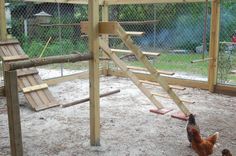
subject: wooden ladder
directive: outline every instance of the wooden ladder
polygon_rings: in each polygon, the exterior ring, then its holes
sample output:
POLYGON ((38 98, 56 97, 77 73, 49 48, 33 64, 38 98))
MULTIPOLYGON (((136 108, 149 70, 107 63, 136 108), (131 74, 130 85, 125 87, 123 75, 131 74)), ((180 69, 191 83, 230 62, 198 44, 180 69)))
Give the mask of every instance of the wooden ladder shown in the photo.
MULTIPOLYGON (((116 30, 115 34, 118 35, 125 44, 128 49, 136 56, 138 60, 144 64, 144 66, 151 75, 155 80, 166 92, 169 96, 175 103, 178 107, 184 114, 185 116, 189 116, 190 112, 187 107, 182 103, 187 101, 185 101, 180 99, 175 93, 172 89, 174 87, 170 87, 163 77, 159 74, 162 74, 154 67, 152 65, 149 61, 145 54, 136 46, 131 38, 129 33, 128 33, 122 28, 118 22, 116 22, 116 30)), ((148 98, 156 107, 160 110, 164 109, 163 105, 154 97, 159 95, 160 94, 152 93, 143 85, 144 82, 138 79, 138 78, 124 62, 115 54, 114 50, 110 49, 106 42, 101 39, 100 40, 100 46, 103 50, 116 64, 122 71, 126 73, 126 74, 133 82, 148 98)), ((165 98, 168 96, 161 96, 165 98)))

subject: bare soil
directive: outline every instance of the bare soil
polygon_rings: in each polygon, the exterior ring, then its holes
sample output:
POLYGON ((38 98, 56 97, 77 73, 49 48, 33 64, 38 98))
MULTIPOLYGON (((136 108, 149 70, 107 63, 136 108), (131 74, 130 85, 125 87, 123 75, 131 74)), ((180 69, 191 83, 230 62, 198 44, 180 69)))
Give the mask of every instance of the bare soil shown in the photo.
MULTIPOLYGON (((138 155, 163 156, 192 156, 196 155, 190 147, 186 135, 185 127, 187 122, 171 118, 170 115, 179 110, 171 100, 160 98, 158 99, 168 108, 174 108, 174 111, 163 116, 150 113, 149 110, 155 108, 153 104, 143 95, 131 81, 125 78, 109 77, 102 77, 100 81, 101 93, 116 89, 121 89, 120 93, 107 97, 101 99, 101 147, 90 147, 89 136, 89 102, 66 108, 58 107, 39 112, 35 112, 30 109, 24 96, 20 94, 21 115, 24 152, 26 156, 89 156, 134 156, 138 155)), ((218 94, 214 94, 198 89, 187 88, 185 91, 176 91, 180 98, 196 102, 193 104, 187 104, 188 108, 197 115, 196 120, 200 127, 203 136, 207 136, 217 131, 221 134, 218 142, 218 146, 214 152, 213 156, 220 156, 222 149, 226 148, 230 149, 234 156, 236 153, 236 97, 232 97, 218 94)), ((89 90, 89 81, 84 79, 62 83, 49 88, 55 97, 61 104, 74 101, 88 96, 89 90)), ((10 154, 8 127, 6 107, 6 102, 5 98, 1 97, 0 102, 0 155, 6 156, 10 154)), ((152 90, 161 93, 163 91, 153 86, 147 86, 152 90)), ((46 74, 54 74, 50 72, 46 74)))

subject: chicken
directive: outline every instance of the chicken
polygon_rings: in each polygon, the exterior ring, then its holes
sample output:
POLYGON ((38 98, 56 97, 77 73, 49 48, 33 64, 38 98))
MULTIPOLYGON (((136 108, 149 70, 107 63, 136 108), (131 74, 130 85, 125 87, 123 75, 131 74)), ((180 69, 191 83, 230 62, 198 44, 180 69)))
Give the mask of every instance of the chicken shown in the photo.
POLYGON ((222 150, 222 156, 232 156, 231 152, 227 149, 223 149, 225 150, 222 150))
POLYGON ((188 139, 190 143, 190 148, 191 146, 192 139, 193 137, 191 131, 192 127, 193 128, 199 132, 200 134, 200 130, 198 125, 196 124, 195 117, 193 114, 190 114, 189 117, 186 128, 187 134, 188 139))
POLYGON ((192 143, 191 141, 192 148, 198 155, 199 156, 207 156, 212 154, 213 152, 214 145, 216 142, 219 136, 219 134, 217 131, 214 135, 207 137, 209 138, 203 139, 200 134, 196 129, 193 128, 190 130, 192 134, 193 139, 192 137, 192 143))

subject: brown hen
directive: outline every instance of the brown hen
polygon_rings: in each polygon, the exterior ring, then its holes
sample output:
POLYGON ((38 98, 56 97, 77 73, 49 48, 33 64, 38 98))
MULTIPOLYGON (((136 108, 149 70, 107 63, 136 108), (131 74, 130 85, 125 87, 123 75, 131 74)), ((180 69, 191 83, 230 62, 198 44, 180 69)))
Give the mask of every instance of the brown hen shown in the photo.
POLYGON ((214 135, 207 137, 209 138, 203 139, 200 134, 196 129, 192 128, 191 131, 193 137, 192 139, 192 143, 191 141, 192 148, 198 155, 199 156, 208 156, 212 154, 213 152, 214 145, 216 142, 219 136, 219 134, 217 131, 214 135))

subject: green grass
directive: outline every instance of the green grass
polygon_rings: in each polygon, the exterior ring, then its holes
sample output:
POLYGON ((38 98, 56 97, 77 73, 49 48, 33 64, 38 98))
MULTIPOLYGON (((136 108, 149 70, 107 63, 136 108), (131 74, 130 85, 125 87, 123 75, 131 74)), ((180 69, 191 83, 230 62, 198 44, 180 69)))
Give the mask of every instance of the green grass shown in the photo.
MULTIPOLYGON (((191 61, 201 59, 202 57, 202 55, 198 54, 176 54, 166 53, 162 53, 158 58, 154 60, 152 64, 158 69, 163 70, 171 71, 176 72, 176 71, 180 72, 184 72, 197 75, 207 76, 208 66, 208 62, 193 63, 191 63, 191 61)), ((143 67, 143 64, 137 61, 133 61, 135 62, 130 62, 129 65, 143 67)))

